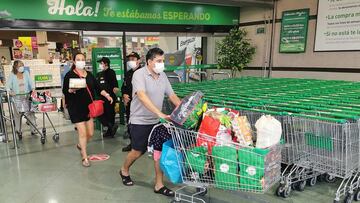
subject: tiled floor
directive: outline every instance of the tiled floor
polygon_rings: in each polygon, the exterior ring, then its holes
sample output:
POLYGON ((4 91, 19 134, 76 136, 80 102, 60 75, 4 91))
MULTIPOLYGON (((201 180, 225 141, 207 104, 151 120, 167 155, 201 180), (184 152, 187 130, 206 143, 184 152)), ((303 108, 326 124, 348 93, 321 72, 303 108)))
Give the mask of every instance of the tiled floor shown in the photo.
MULTIPOLYGON (((106 153, 112 156, 108 161, 93 163, 90 168, 81 167, 79 153, 76 149, 77 137, 72 125, 59 114, 54 112, 51 116, 61 136, 59 144, 55 144, 51 139, 52 133, 50 131, 46 145, 41 145, 39 137, 31 137, 26 130, 24 138, 19 144, 19 150, 11 149, 12 143, 0 144, 0 203, 41 203, 114 202, 169 202, 173 200, 153 193, 153 163, 149 157, 144 156, 136 162, 131 172, 136 186, 126 187, 122 185, 118 172, 120 165, 123 161, 126 154, 120 150, 129 141, 121 139, 123 130, 119 129, 116 139, 101 140, 98 132, 89 146, 89 153, 106 153)), ((318 183, 315 187, 308 188, 303 192, 293 192, 291 198, 283 199, 273 196, 275 188, 264 195, 236 192, 227 192, 216 189, 210 189, 205 199, 209 203, 235 202, 240 203, 290 202, 299 203, 315 203, 332 202, 337 184, 318 183)), ((174 188, 178 187, 167 183, 174 188)))

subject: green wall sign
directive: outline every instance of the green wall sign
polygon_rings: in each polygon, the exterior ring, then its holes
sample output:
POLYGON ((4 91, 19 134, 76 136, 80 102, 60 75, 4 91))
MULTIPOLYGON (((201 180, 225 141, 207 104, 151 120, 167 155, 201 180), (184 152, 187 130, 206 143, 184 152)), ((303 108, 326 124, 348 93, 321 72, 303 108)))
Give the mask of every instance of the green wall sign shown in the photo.
POLYGON ((99 64, 97 61, 101 59, 102 57, 106 57, 110 59, 110 68, 114 70, 115 71, 119 87, 121 87, 123 79, 124 73, 122 59, 122 52, 120 48, 93 48, 92 51, 92 62, 93 72, 95 76, 100 70, 99 69, 99 64))
POLYGON ((174 24, 197 25, 233 25, 239 22, 240 9, 235 7, 229 7, 208 5, 188 4, 136 0, 60 0, 1 0, 0 9, 3 18, 15 19, 34 20, 65 21, 94 22, 123 23, 158 24, 174 24))
POLYGON ((52 75, 35 75, 35 82, 51 82, 52 80, 52 75))
POLYGON ((308 30, 309 13, 309 9, 303 9, 297 10, 287 11, 283 12, 281 28, 280 41, 280 47, 279 49, 280 53, 302 53, 306 51, 307 36, 308 30))

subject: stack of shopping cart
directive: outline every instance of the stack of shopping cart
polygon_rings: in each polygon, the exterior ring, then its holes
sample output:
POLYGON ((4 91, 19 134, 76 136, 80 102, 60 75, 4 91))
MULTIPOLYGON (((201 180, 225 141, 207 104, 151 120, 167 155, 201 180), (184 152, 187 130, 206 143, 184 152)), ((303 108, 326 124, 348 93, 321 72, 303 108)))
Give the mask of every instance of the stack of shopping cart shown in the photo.
POLYGON ((329 182, 334 182, 336 178, 343 179, 335 195, 335 202, 339 202, 341 197, 345 195, 345 201, 360 200, 359 183, 359 147, 360 137, 359 133, 360 123, 360 82, 315 80, 311 79, 290 79, 286 78, 268 79, 252 77, 241 78, 186 84, 173 84, 175 92, 181 97, 198 90, 204 93, 204 98, 210 105, 233 108, 249 116, 249 120, 256 120, 263 114, 269 114, 274 116, 282 122, 283 132, 282 162, 288 165, 283 171, 281 183, 277 191, 277 195, 285 197, 289 196, 292 190, 303 191, 306 185, 314 186, 319 179, 329 182))

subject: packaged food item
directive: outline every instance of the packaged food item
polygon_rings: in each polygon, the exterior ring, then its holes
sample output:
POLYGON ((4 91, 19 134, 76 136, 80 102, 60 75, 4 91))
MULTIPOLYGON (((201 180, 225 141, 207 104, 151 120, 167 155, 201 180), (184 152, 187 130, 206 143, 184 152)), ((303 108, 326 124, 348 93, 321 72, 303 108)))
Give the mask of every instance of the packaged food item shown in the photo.
POLYGON ((235 116, 232 121, 232 129, 236 138, 236 141, 242 145, 249 146, 253 146, 253 139, 251 126, 246 116, 235 116))
POLYGON ((86 79, 84 78, 70 78, 69 83, 69 88, 74 89, 86 88, 86 79))
POLYGON ((220 121, 215 118, 214 118, 209 115, 205 115, 202 121, 200 126, 199 133, 204 134, 211 136, 216 136, 219 130, 220 125, 220 121))
POLYGON ((171 113, 170 117, 172 121, 182 126, 187 129, 197 129, 198 126, 203 114, 206 110, 207 108, 207 104, 202 100, 203 94, 203 93, 199 91, 197 91, 186 97, 182 100, 180 105, 171 113))

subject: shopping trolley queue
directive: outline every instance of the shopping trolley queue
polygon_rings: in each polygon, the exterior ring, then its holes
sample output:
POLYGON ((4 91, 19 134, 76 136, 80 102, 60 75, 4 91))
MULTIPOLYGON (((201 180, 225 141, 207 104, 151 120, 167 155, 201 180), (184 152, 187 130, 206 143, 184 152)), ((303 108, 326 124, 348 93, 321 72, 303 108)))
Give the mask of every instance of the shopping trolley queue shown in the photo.
POLYGON ((36 134, 40 135, 40 142, 44 145, 46 141, 46 137, 48 132, 45 124, 46 120, 50 123, 52 130, 53 135, 52 138, 54 142, 58 142, 60 138, 59 134, 54 125, 48 114, 50 112, 56 112, 57 110, 56 98, 51 96, 50 91, 38 92, 33 91, 28 94, 15 94, 10 91, 6 91, 6 89, 1 89, 2 120, 3 128, 2 128, 6 133, 5 139, 3 141, 8 141, 8 135, 6 127, 6 121, 10 122, 13 134, 14 147, 18 147, 17 140, 22 140, 23 136, 23 119, 27 120, 25 123, 30 126, 32 135, 36 134), (41 114, 42 120, 40 127, 37 123, 35 114, 41 114), (5 101, 8 105, 8 112, 4 112, 4 105, 5 101))

